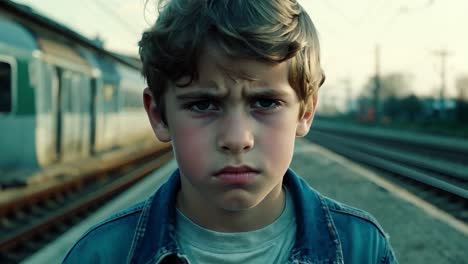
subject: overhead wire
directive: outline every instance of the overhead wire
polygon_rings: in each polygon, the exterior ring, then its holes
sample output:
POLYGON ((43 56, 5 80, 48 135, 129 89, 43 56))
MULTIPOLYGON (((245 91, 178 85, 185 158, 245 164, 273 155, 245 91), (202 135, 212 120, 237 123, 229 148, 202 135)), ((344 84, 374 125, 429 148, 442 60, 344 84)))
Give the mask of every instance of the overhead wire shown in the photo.
POLYGON ((379 1, 371 1, 367 8, 365 10, 357 21, 357 23, 360 27, 367 19, 367 21, 372 18, 375 14, 377 14, 379 9, 381 9, 383 5, 381 4, 385 4, 385 1, 381 0, 379 1), (373 5, 376 3, 377 3, 377 5, 373 5))
POLYGON ((94 0, 92 2, 109 16, 110 16, 117 22, 129 33, 133 35, 137 35, 139 34, 139 30, 129 23, 121 18, 115 11, 115 10, 110 7, 100 0, 94 0))
POLYGON ((326 7, 339 15, 344 21, 348 23, 355 24, 355 21, 354 21, 345 14, 342 10, 338 8, 329 1, 323 1, 320 3, 324 3, 326 7))

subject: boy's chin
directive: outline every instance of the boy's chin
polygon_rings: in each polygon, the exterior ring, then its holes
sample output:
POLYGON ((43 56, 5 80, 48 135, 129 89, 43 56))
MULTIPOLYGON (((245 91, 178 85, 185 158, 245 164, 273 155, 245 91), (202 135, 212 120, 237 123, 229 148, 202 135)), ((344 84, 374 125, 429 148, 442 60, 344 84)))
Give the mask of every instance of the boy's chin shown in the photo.
POLYGON ((244 193, 236 195, 234 193, 230 193, 230 194, 220 199, 217 203, 217 207, 227 212, 232 213, 239 213, 248 211, 253 209, 260 204, 263 199, 257 194, 244 195, 244 193))
POLYGON ((220 206, 224 211, 231 213, 239 213, 244 212, 255 207, 256 206, 249 203, 243 202, 244 203, 236 202, 232 202, 230 203, 224 204, 220 206))

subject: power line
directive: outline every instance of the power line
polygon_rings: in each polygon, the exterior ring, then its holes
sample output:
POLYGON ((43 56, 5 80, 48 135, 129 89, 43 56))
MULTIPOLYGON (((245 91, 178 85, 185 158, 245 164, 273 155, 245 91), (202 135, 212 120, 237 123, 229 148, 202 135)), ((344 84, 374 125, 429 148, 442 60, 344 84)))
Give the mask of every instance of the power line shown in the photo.
POLYGON ((95 3, 95 4, 102 10, 110 16, 114 18, 127 32, 133 35, 138 35, 139 33, 139 31, 126 21, 122 19, 121 18, 114 10, 105 4, 100 0, 95 0, 91 2, 95 3))
POLYGON ((382 6, 385 2, 381 0, 380 2, 375 1, 371 1, 371 2, 362 14, 360 18, 357 20, 357 24, 360 26, 361 25, 366 21, 364 20, 371 18, 373 14, 377 13, 377 12, 382 6), (377 5, 376 6, 372 5, 374 4, 377 3, 377 5), (375 13, 373 12, 370 11, 375 11, 375 13))
POLYGON ((345 20, 345 22, 355 25, 356 22, 349 18, 343 11, 332 4, 331 5, 330 1, 323 1, 323 2, 327 8, 331 9, 334 12, 338 14, 341 18, 345 20))

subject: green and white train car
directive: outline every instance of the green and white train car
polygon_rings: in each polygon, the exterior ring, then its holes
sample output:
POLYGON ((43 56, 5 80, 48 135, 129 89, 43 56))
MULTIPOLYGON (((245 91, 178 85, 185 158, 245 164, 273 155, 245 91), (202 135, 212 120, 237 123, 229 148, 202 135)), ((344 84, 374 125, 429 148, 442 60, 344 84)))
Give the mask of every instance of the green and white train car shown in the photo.
POLYGON ((43 168, 55 163, 76 160, 123 145, 131 144, 151 134, 151 129, 145 116, 141 98, 144 82, 139 72, 139 65, 107 51, 87 39, 26 7, 7 1, 0 1, 0 169, 6 170, 43 168))

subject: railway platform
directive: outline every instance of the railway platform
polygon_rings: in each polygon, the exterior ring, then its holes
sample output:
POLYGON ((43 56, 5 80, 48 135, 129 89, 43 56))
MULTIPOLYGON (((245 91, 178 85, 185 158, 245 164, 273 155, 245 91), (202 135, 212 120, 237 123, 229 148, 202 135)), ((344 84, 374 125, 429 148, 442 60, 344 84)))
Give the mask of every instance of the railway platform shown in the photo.
MULTIPOLYGON (((466 248, 468 244, 468 225, 436 208, 400 187, 387 181, 376 173, 348 160, 306 140, 302 139, 296 142, 295 156, 291 168, 308 181, 312 187, 325 195, 342 202, 365 210, 373 214, 378 220, 390 237, 391 242, 400 263, 467 263, 468 255, 466 248)), ((78 225, 70 229, 64 234, 44 248, 24 261, 23 263, 60 263, 67 251, 84 232, 95 223, 120 210, 147 197, 165 181, 169 175, 177 166, 175 160, 171 161, 120 195, 104 206, 78 225)))

